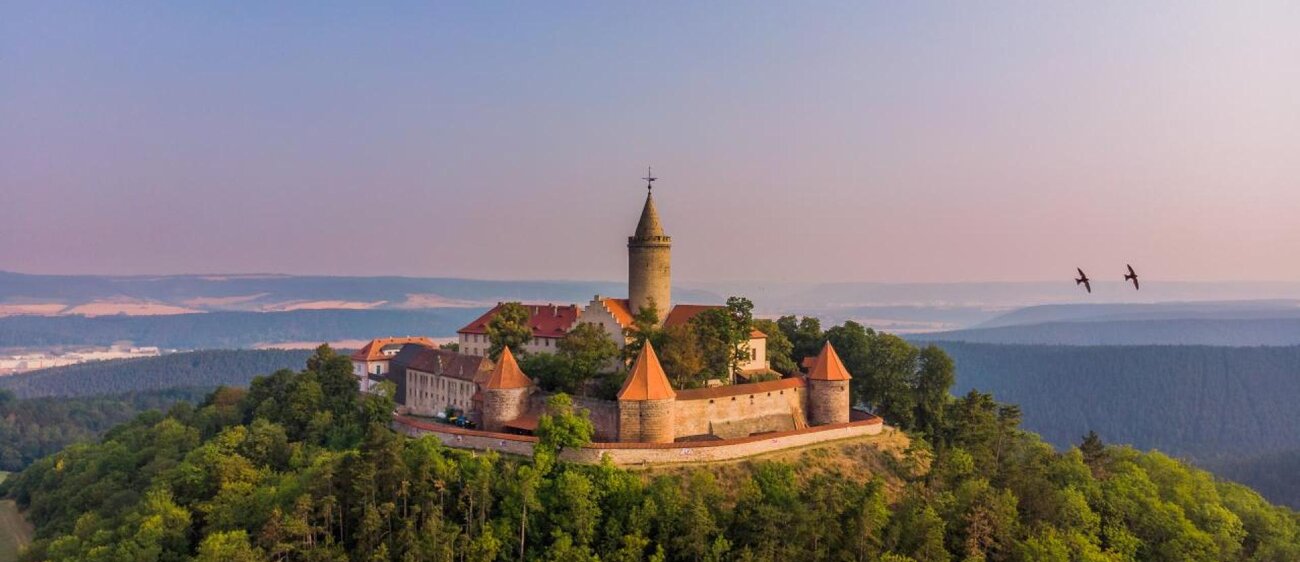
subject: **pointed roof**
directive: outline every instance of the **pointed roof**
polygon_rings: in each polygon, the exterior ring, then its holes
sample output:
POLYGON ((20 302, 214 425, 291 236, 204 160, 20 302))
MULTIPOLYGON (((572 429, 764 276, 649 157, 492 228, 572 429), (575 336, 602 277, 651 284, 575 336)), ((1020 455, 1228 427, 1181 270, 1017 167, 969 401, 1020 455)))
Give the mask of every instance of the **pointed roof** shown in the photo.
POLYGON ((676 397, 676 393, 672 388, 662 368, 652 345, 647 341, 644 345, 626 381, 616 397, 621 401, 638 401, 672 399, 676 397))
POLYGON ((532 385, 532 381, 522 372, 509 348, 505 347, 502 351, 500 357, 484 385, 484 389, 512 389, 525 388, 532 385))
POLYGON ((635 238, 644 238, 661 237, 665 236, 653 199, 652 194, 648 193, 644 207, 634 235, 635 238))
POLYGON ((809 370, 808 379, 833 381, 850 380, 851 377, 832 345, 827 341, 809 370))

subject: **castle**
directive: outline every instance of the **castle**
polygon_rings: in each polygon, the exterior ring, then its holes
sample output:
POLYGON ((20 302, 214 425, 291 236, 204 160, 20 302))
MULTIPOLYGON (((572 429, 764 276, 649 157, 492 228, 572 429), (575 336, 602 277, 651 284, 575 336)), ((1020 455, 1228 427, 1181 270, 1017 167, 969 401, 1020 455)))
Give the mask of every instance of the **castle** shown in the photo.
MULTIPOLYGON (((363 389, 379 379, 391 380, 398 388, 399 428, 412 434, 435 433, 471 448, 507 448, 507 440, 531 439, 548 397, 520 367, 514 352, 554 352, 559 341, 580 322, 600 326, 620 348, 628 343, 635 313, 653 305, 664 328, 685 323, 701 312, 718 306, 673 304, 671 292, 671 237, 665 233, 652 194, 648 192, 636 229, 627 240, 629 270, 627 299, 596 296, 585 305, 526 304, 532 338, 521 350, 504 349, 495 363, 485 358, 488 348, 487 325, 503 306, 499 304, 458 331, 459 351, 436 349, 428 341, 397 338, 376 340, 352 356, 363 389), (477 426, 473 429, 431 423, 420 418, 436 418, 449 408, 461 412, 477 426)), ((867 434, 880 432, 880 419, 851 409, 849 385, 851 376, 829 342, 803 373, 791 373, 763 382, 736 382, 695 389, 674 389, 648 341, 642 348, 614 401, 576 395, 574 405, 586 411, 595 428, 594 442, 623 451, 641 444, 649 448, 673 444, 752 445, 756 439, 772 437, 772 445, 788 436, 801 444, 828 437, 817 433, 823 427, 867 434)), ((744 347, 748 352, 740 365, 742 375, 771 374, 766 354, 766 335, 754 329, 744 347)))

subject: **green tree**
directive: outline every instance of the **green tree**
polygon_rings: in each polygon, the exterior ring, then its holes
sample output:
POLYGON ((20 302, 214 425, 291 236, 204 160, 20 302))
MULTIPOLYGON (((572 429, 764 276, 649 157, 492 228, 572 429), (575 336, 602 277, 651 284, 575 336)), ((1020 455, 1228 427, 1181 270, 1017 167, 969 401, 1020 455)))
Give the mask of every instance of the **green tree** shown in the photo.
POLYGON ((539 417, 536 433, 538 441, 534 448, 535 458, 540 468, 552 463, 564 449, 581 447, 589 443, 594 433, 594 427, 585 409, 576 409, 570 397, 563 393, 557 393, 547 399, 545 413, 539 417))
POLYGON ((208 536, 200 543, 197 554, 194 559, 195 562, 261 562, 267 559, 261 550, 251 545, 247 533, 241 530, 215 533, 208 536))
POLYGON ((618 347, 603 328, 593 323, 582 322, 573 328, 557 345, 558 354, 569 360, 574 376, 580 381, 578 387, 601 374, 615 370, 614 362, 619 353, 618 347))
POLYGON ((486 326, 486 330, 490 345, 488 350, 489 356, 494 361, 498 359, 503 348, 508 347, 516 354, 523 354, 524 347, 532 338, 532 332, 529 322, 531 316, 526 306, 516 302, 509 302, 501 305, 486 326))
POLYGON ((826 336, 822 331, 819 319, 812 317, 805 317, 798 319, 794 316, 781 316, 776 322, 779 329, 791 343, 791 359, 796 366, 800 366, 804 358, 816 356, 820 352, 822 345, 826 340, 826 336))
POLYGON ((657 355, 666 374, 675 388, 681 389, 702 387, 706 380, 702 375, 706 368, 706 364, 695 328, 692 323, 685 323, 663 329, 660 341, 654 344, 657 355))
POLYGON ((772 369, 783 374, 794 373, 798 368, 793 359, 793 345, 784 332, 775 321, 767 319, 757 319, 752 321, 754 329, 762 332, 767 336, 766 343, 766 355, 772 369))
POLYGON ((634 311, 631 326, 624 327, 624 335, 627 341, 623 349, 623 360, 630 363, 638 356, 646 341, 650 341, 657 350, 661 345, 662 330, 660 324, 660 313, 658 305, 653 297, 649 297, 645 306, 634 311))
POLYGON ((933 345, 928 345, 921 350, 919 356, 919 365, 913 385, 915 396, 914 424, 916 429, 930 436, 936 435, 944 425, 943 414, 951 398, 949 392, 955 381, 955 367, 950 357, 941 349, 933 345))

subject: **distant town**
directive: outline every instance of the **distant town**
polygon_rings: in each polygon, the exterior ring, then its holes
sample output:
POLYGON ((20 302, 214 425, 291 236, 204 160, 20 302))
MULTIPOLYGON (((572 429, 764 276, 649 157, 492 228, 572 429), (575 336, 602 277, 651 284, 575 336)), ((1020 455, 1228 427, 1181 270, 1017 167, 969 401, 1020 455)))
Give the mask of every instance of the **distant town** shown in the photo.
POLYGON ((4 355, 0 355, 0 376, 12 375, 40 369, 72 365, 86 362, 159 356, 163 353, 160 348, 153 346, 112 345, 105 347, 90 347, 62 350, 49 350, 11 351, 4 355))

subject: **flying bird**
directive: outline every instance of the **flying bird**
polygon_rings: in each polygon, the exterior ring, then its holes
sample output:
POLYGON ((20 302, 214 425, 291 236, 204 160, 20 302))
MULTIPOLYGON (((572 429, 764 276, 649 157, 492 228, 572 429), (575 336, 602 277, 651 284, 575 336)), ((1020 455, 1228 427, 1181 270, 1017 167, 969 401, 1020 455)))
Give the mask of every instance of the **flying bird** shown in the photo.
POLYGON ((1124 277, 1124 281, 1132 280, 1136 291, 1141 289, 1140 288, 1138 277, 1131 265, 1127 265, 1128 273, 1124 277))
POLYGON ((1083 284, 1088 293, 1091 293, 1090 281, 1084 272, 1080 268, 1076 268, 1079 274, 1079 278, 1075 279, 1077 285, 1083 284))

